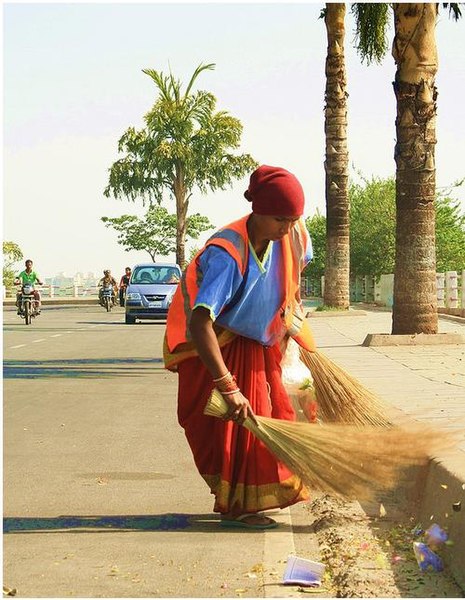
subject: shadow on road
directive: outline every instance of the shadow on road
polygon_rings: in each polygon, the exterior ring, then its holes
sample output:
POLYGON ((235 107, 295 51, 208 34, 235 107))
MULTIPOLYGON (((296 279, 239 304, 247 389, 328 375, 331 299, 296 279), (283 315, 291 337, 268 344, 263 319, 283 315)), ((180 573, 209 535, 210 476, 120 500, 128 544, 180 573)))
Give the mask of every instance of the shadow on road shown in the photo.
POLYGON ((191 527, 191 520, 195 521, 195 516, 186 514, 166 514, 162 515, 139 515, 107 516, 61 516, 49 518, 33 517, 8 517, 3 519, 3 533, 34 533, 70 530, 75 532, 92 530, 101 531, 111 530, 126 531, 165 531, 185 529, 191 527))
POLYGON ((36 360, 5 360, 3 367, 3 379, 28 379, 51 378, 108 378, 118 376, 131 377, 142 376, 154 371, 164 371, 162 358, 97 358, 93 359, 36 360))
MULTIPOLYGON (((258 535, 259 530, 232 528, 234 529, 221 528, 219 524, 220 520, 218 514, 194 514, 169 513, 158 515, 128 515, 106 516, 70 516, 46 517, 4 517, 3 522, 3 533, 8 534, 68 532, 79 533, 119 531, 161 531, 166 532, 184 530, 191 532, 229 533, 258 535)), ((279 532, 291 528, 286 525, 282 525, 275 529, 269 530, 267 532, 279 532)), ((296 527, 304 533, 309 532, 309 527, 296 527)))

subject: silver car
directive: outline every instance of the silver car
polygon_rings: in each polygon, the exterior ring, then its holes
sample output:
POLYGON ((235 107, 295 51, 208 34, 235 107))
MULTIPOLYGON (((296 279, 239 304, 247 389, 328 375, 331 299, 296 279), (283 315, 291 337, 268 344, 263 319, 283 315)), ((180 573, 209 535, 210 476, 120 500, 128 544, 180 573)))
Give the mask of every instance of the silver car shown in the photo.
POLYGON ((125 324, 134 324, 137 319, 150 319, 161 320, 166 319, 167 313, 178 284, 181 278, 181 269, 176 263, 145 263, 136 265, 133 269, 126 292, 125 305, 125 324))

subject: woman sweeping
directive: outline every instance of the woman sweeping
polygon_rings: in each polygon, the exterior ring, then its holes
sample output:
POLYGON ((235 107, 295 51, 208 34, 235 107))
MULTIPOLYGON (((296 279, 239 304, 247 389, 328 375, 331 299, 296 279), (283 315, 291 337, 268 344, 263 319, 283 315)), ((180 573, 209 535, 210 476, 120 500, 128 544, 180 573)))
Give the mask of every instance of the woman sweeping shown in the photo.
POLYGON ((221 513, 221 526, 260 529, 276 527, 277 523, 260 511, 288 506, 308 499, 308 491, 304 484, 268 451, 266 447, 241 425, 248 413, 294 421, 296 416, 282 383, 280 362, 289 335, 310 352, 315 350, 313 339, 303 315, 300 298, 300 273, 311 257, 311 243, 303 221, 304 193, 296 177, 285 169, 263 165, 252 174, 245 196, 252 204, 252 213, 226 226, 213 235, 188 266, 174 297, 168 316, 164 347, 165 367, 179 373, 178 404, 178 420, 184 430, 197 467, 215 497, 214 511, 221 513), (204 415, 203 411, 214 386, 220 391, 229 406, 225 421, 204 415))

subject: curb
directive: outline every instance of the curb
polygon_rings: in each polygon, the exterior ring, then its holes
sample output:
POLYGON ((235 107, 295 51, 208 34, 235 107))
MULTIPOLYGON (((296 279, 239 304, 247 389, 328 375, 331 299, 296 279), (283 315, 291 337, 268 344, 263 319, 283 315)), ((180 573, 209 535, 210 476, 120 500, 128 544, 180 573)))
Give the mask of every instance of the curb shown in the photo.
POLYGON ((350 308, 349 310, 320 311, 312 310, 307 312, 306 315, 307 318, 313 318, 336 317, 351 317, 366 316, 367 314, 366 310, 354 309, 350 308))
POLYGON ((424 345, 465 344, 465 336, 457 333, 448 333, 422 334, 410 334, 406 335, 390 334, 368 334, 362 344, 367 347, 374 346, 413 346, 424 345))

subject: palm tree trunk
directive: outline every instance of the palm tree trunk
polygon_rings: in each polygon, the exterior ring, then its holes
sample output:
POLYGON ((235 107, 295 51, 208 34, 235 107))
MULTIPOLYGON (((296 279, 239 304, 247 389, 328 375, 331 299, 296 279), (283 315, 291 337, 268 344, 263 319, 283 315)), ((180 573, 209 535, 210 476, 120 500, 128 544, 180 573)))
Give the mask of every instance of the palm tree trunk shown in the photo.
POLYGON ((345 3, 326 3, 325 19, 328 44, 325 70, 326 76, 325 111, 326 158, 325 162, 326 184, 326 253, 324 299, 324 305, 345 309, 349 309, 349 277, 350 261, 349 228, 348 173, 347 129, 347 109, 346 74, 344 52, 345 20, 345 3))
POLYGON ((394 87, 397 103, 395 160, 396 164, 396 251, 392 334, 438 333, 436 287, 435 216, 435 178, 436 106, 437 91, 435 81, 438 65, 435 35, 437 12, 437 3, 399 3, 393 5, 395 20, 395 34, 392 53, 397 66, 394 87))
POLYGON ((187 226, 188 201, 186 197, 187 192, 184 181, 184 174, 181 166, 177 165, 176 168, 176 174, 174 182, 173 189, 176 201, 177 226, 176 235, 176 262, 183 270, 186 265, 185 256, 185 245, 187 226))

